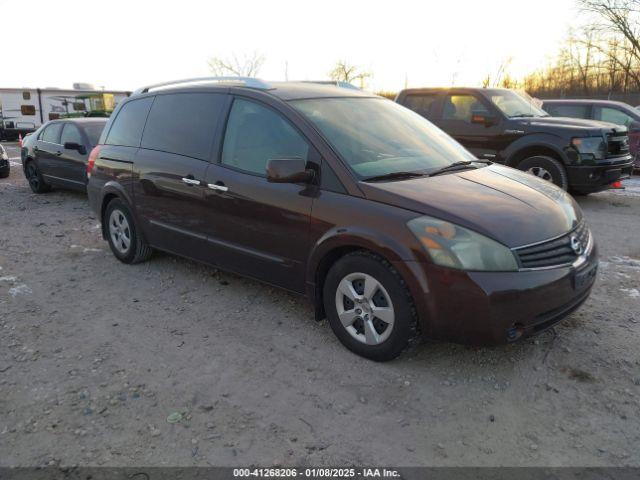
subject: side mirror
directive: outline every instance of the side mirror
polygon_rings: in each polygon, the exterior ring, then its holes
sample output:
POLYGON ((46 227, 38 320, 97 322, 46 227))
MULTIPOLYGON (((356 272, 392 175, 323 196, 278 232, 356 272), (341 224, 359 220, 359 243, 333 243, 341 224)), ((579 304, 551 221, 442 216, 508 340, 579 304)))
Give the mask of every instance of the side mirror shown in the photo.
POLYGON ((471 123, 476 124, 481 124, 487 127, 494 125, 497 121, 496 117, 492 116, 487 113, 472 113, 471 119, 471 123))
POLYGON ((82 145, 75 142, 65 142, 64 147, 67 150, 75 150, 79 152, 81 154, 85 154, 86 152, 86 148, 82 145))
POLYGON ((275 183, 310 183, 313 179, 315 174, 314 170, 306 169, 306 161, 298 158, 292 158, 290 159, 272 159, 267 162, 266 173, 268 182, 275 183))

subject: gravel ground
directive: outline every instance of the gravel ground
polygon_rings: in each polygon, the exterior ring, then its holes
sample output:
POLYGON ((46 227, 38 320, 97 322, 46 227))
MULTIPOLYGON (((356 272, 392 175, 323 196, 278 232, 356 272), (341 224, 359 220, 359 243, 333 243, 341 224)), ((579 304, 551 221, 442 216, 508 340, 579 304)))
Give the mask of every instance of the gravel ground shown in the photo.
POLYGON ((118 466, 183 465, 315 465, 640 466, 640 181, 630 182, 629 191, 596 194, 579 200, 601 249, 601 266, 595 289, 586 304, 552 331, 513 345, 485 350, 440 343, 424 343, 396 361, 380 365, 352 355, 337 342, 326 322, 315 323, 311 308, 301 299, 264 285, 165 254, 157 254, 147 263, 135 266, 121 265, 110 253, 84 195, 60 191, 40 196, 32 194, 17 165, 9 178, 0 181, 0 465, 103 465, 118 466))

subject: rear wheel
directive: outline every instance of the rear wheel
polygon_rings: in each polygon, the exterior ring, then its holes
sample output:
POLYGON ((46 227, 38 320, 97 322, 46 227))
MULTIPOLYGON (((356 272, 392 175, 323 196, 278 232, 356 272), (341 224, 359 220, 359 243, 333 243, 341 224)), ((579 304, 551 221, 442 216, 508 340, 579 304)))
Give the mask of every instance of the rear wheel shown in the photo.
POLYGON ((566 191, 568 187, 568 177, 565 169, 561 162, 549 156, 534 156, 522 160, 518 165, 518 169, 522 170, 542 179, 553 183, 566 191))
POLYGON ((128 264, 140 263, 148 259, 151 255, 152 249, 143 239, 135 223, 129 207, 120 198, 116 198, 110 201, 106 209, 102 220, 110 247, 114 255, 121 261, 128 264))
POLYGON ((32 160, 29 160, 25 167, 25 175, 30 187, 33 192, 38 194, 45 193, 51 191, 51 187, 43 178, 36 163, 32 160))
POLYGON ((386 260, 367 252, 354 252, 343 257, 334 264, 327 274, 323 291, 323 300, 328 319, 332 329, 340 341, 348 348, 359 355, 377 361, 387 361, 397 357, 417 334, 417 317, 411 297, 403 280, 395 269, 386 260))

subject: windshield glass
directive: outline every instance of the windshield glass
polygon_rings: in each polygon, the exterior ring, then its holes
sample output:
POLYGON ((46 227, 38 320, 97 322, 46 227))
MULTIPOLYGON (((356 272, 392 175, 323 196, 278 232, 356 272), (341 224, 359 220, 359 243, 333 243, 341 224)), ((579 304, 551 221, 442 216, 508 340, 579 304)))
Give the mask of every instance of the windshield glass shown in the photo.
POLYGON ((491 92, 490 99, 507 117, 543 117, 550 116, 544 111, 535 105, 533 100, 530 96, 528 99, 522 96, 517 92, 509 90, 502 91, 491 92))
POLYGON ((476 158, 445 133, 417 114, 389 100, 378 98, 350 98, 343 98, 295 100, 290 103, 313 123, 314 123, 357 176, 362 179, 401 172, 429 173, 459 161, 475 161, 476 158))

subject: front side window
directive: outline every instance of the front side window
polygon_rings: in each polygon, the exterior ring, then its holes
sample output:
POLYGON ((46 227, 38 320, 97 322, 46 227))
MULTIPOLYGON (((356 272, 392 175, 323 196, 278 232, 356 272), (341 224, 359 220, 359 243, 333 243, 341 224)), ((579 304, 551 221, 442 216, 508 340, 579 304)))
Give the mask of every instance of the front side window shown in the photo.
POLYGON ((215 132, 221 114, 225 99, 224 95, 208 93, 181 93, 175 94, 158 95, 151 109, 145 128, 141 146, 145 148, 183 155, 205 160, 209 159, 215 132))
POLYGON ((83 146, 83 141, 80 132, 76 126, 71 123, 66 123, 63 129, 60 143, 63 145, 66 143, 75 143, 83 146))
POLYGON ((544 107, 547 112, 554 116, 559 117, 564 117, 577 118, 588 119, 590 115, 590 105, 564 105, 548 104, 544 106, 544 107))
POLYGON ((117 116, 114 120, 107 137, 105 143, 109 145, 114 145, 135 147, 139 147, 146 119, 154 97, 148 97, 142 99, 130 101, 123 105, 117 116))
POLYGON ((245 171, 265 176, 267 162, 272 159, 280 159, 299 158, 307 160, 309 147, 304 138, 279 114, 269 108, 248 100, 236 99, 233 104, 229 117, 225 134, 222 157, 223 164, 245 171))
POLYGON ((64 123, 53 123, 45 128, 41 138, 42 141, 52 143, 59 144, 60 134, 64 123))
POLYGON ((435 113, 435 106, 437 103, 438 95, 435 93, 427 93, 423 94, 411 94, 406 97, 404 101, 404 106, 412 110, 422 116, 429 119, 433 117, 435 113))
POLYGON ((614 108, 604 107, 596 107, 595 118, 598 120, 625 126, 627 127, 633 122, 633 118, 622 111, 614 108))
POLYGON ((394 102, 380 98, 363 98, 346 97, 342 98, 309 99, 289 102, 315 125, 339 154, 348 167, 361 179, 400 172, 411 172, 428 173, 458 161, 476 161, 475 157, 448 135, 420 116, 394 102))
POLYGON ((472 116, 476 114, 484 115, 488 115, 489 113, 487 109, 477 97, 469 94, 447 95, 444 101, 442 117, 443 120, 457 120, 471 123, 472 116))

